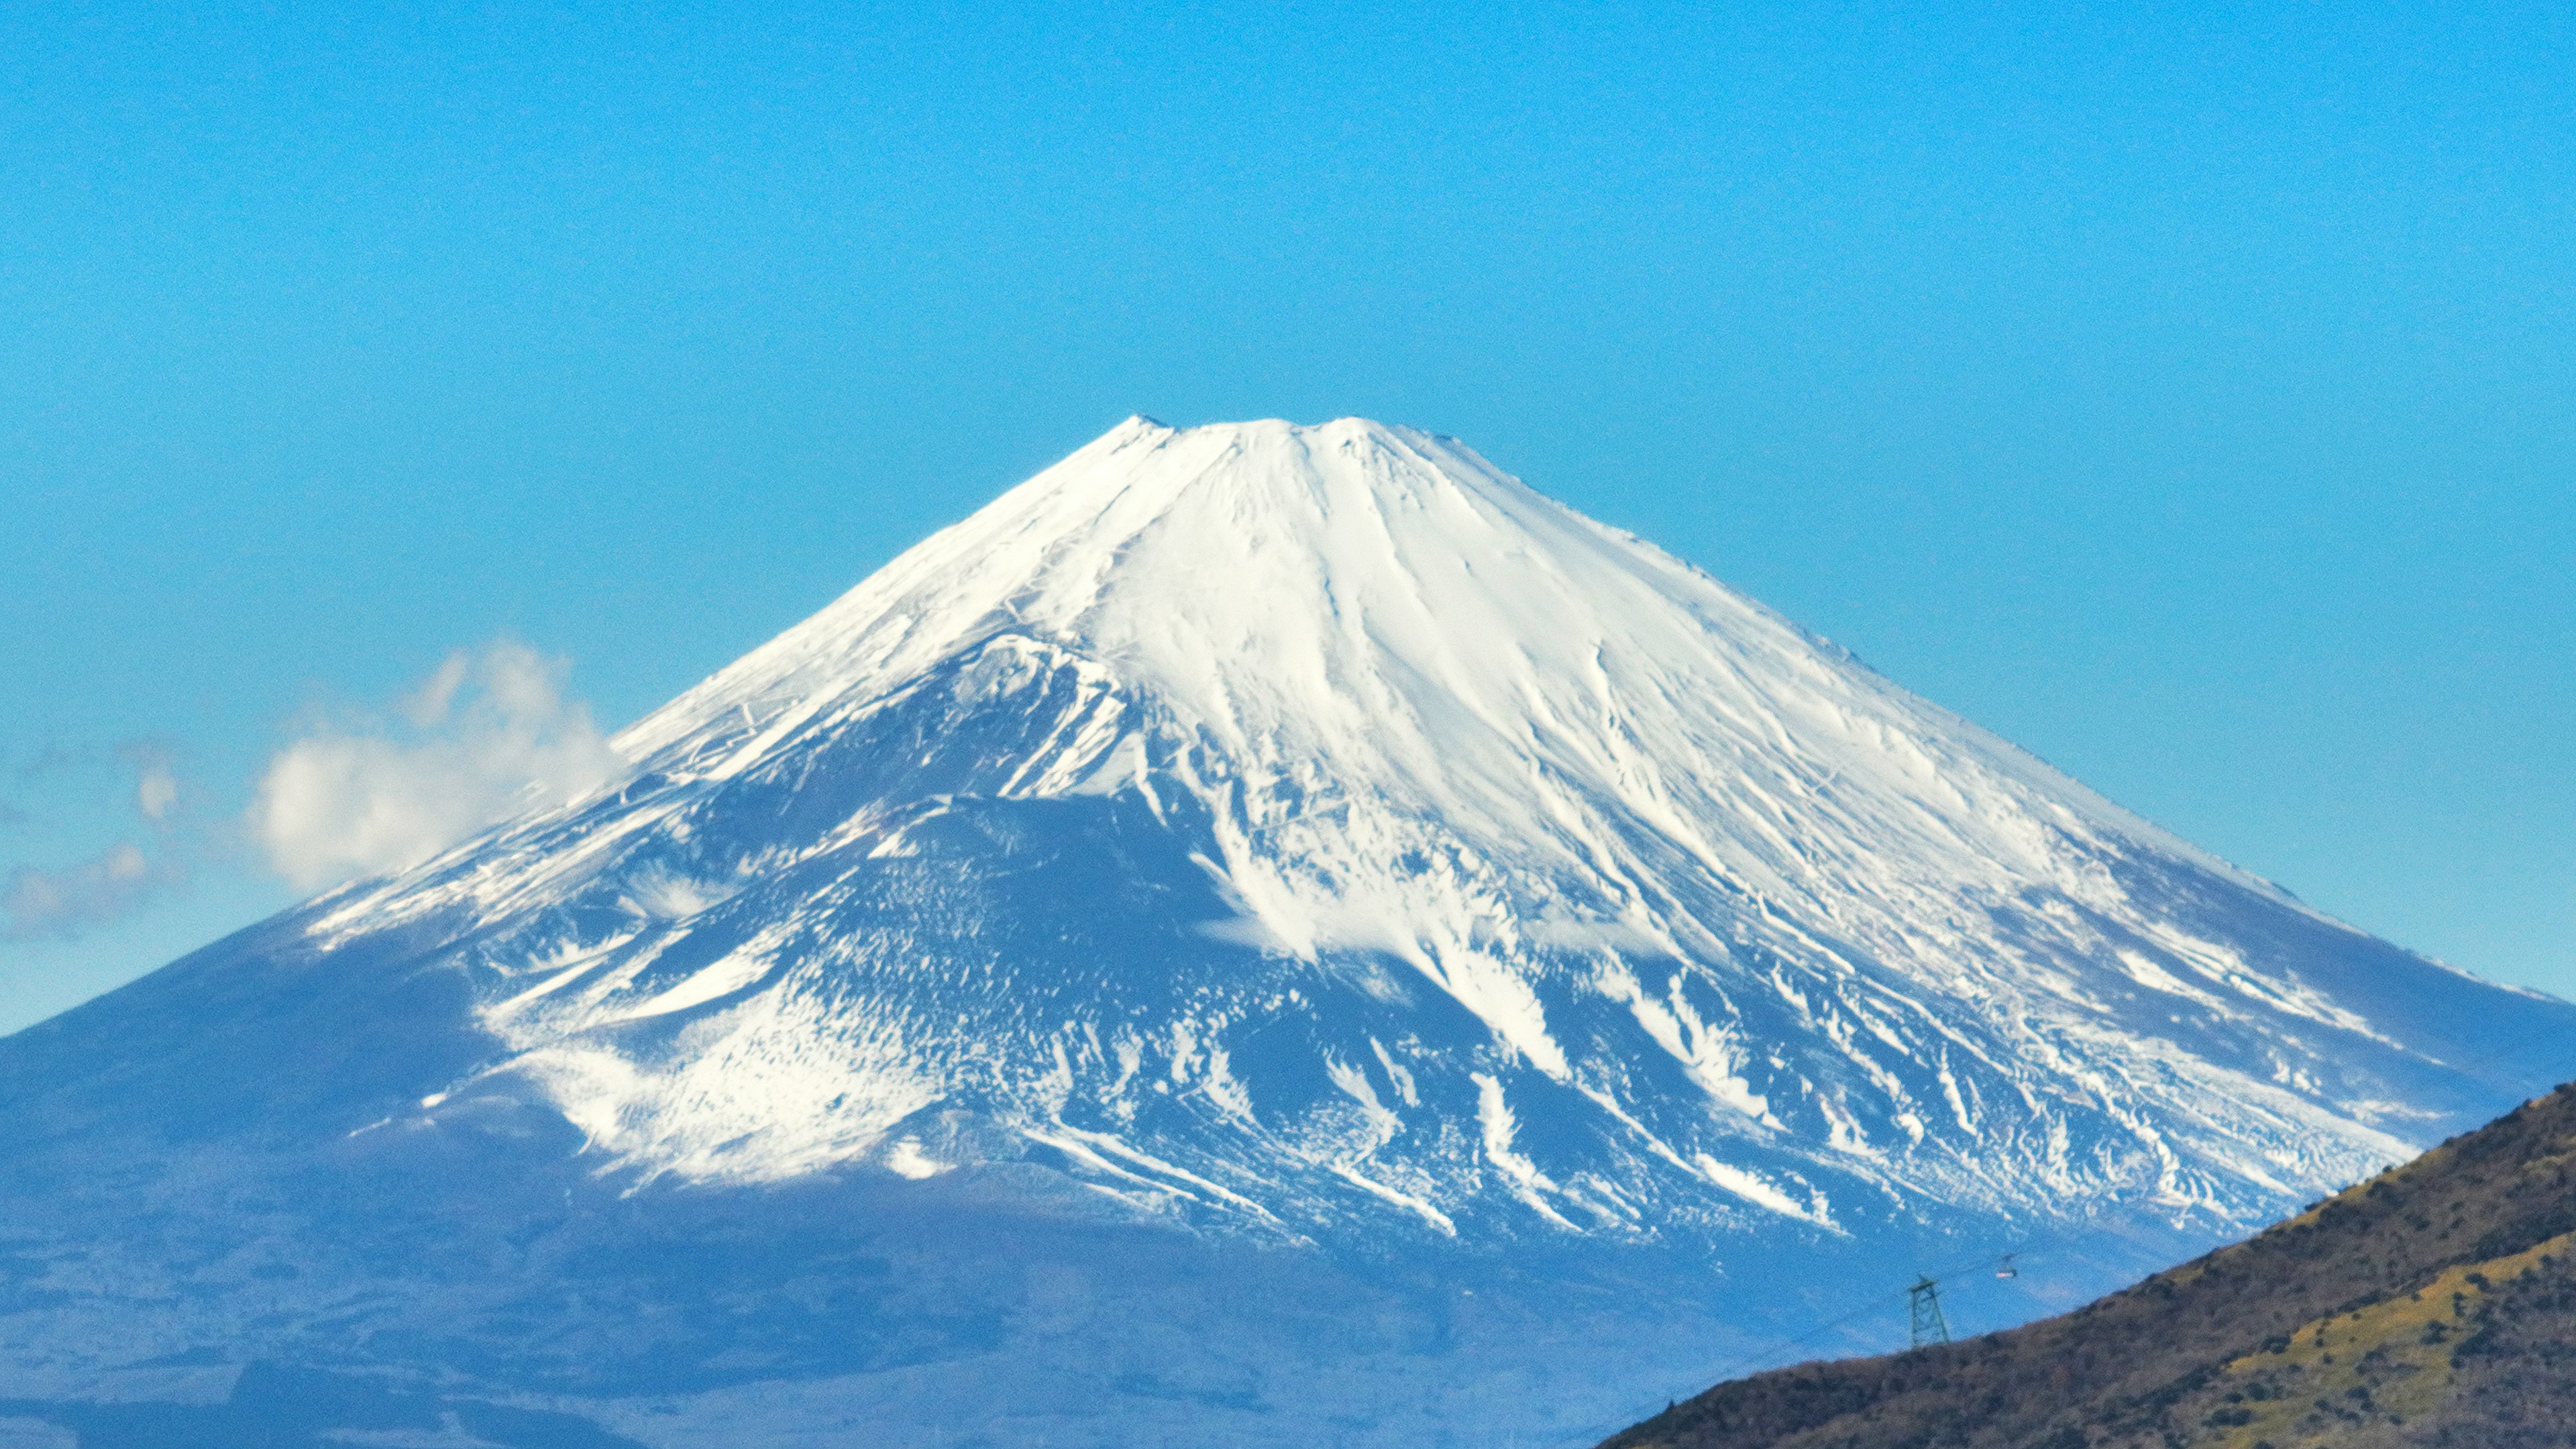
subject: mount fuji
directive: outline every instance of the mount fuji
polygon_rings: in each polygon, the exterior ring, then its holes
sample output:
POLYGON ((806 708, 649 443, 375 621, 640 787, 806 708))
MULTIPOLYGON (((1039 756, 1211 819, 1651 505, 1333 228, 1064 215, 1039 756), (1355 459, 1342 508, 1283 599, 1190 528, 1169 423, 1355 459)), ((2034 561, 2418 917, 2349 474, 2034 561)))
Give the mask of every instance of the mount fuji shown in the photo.
MULTIPOLYGON (((1545 499, 1453 440, 1360 420, 1173 428, 1132 418, 616 737, 624 773, 582 798, 529 811, 408 870, 344 886, 0 1045, 0 1444, 772 1445, 1573 1443, 1929 1264, 2031 1244, 2038 1271, 1981 1311, 1998 1324, 2062 1306, 2261 1224, 2487 1118, 2547 1084, 2509 1062, 2532 1033, 2576 1031, 2576 1007, 2487 983, 2369 938, 2131 814, 1672 557, 1545 499)), ((1867 1324, 1807 1351, 1872 1344, 1867 1324)))

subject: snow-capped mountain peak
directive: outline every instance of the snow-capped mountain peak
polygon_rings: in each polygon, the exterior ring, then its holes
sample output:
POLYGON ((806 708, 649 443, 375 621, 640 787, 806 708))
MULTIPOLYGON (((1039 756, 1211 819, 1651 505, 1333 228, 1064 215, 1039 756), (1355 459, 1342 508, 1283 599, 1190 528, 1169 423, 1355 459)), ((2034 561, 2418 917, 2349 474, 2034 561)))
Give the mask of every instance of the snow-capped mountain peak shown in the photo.
POLYGON ((846 596, 619 736, 635 780, 333 904, 326 935, 462 907, 490 924, 469 952, 508 1073, 537 1079, 608 1163, 689 1177, 774 1179, 858 1161, 916 1173, 1029 1152, 1139 1207, 1304 1234, 1381 1211, 1436 1231, 1704 1232, 1772 1218, 1837 1227, 1853 1212, 2050 1211, 2150 1182, 2175 1211, 2240 1222, 2406 1152, 2432 1052, 2264 943, 2351 937, 1663 553, 1547 500, 1453 441, 1358 419, 1173 429, 1136 417, 895 561, 846 596), (931 934, 918 917, 929 875, 969 917, 931 934))
POLYGON ((1450 440, 1358 420, 1171 428, 1133 418, 618 736, 627 772, 590 796, 513 819, 410 871, 342 888, 0 1044, 1 1410, 109 1434, 146 1424, 426 1444, 1490 1444, 1534 1421, 1582 1443, 1769 1338, 1880 1347, 1853 1307, 1943 1260, 2020 1249, 2027 1272, 1953 1321, 2009 1322, 2166 1264, 2488 1116, 2538 1085, 2513 1043, 2576 1024, 2565 1004, 2494 987, 2361 936, 2151 826, 1662 552, 1548 501, 1450 440))

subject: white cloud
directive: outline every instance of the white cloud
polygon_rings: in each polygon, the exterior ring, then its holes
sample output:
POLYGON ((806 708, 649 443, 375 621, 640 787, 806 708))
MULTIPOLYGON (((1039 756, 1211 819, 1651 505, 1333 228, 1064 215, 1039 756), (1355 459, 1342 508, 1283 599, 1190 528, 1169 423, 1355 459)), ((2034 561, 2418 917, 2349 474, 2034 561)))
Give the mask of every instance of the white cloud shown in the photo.
POLYGON ((173 769, 170 750, 165 746, 147 740, 125 746, 118 752, 137 768, 136 806, 145 821, 156 826, 167 824, 180 799, 180 786, 173 769))
POLYGON ((138 783, 138 808, 148 821, 158 822, 165 818, 176 803, 178 791, 175 779, 166 768, 155 767, 147 770, 138 783))
POLYGON ((565 665, 505 639, 477 651, 457 651, 397 707, 398 720, 367 718, 350 727, 318 728, 276 754, 261 780, 248 825, 277 873, 309 890, 350 877, 412 865, 485 826, 512 814, 568 800, 610 779, 624 768, 580 702, 566 699, 559 688, 565 665))
MULTIPOLYGON (((84 928, 104 924, 141 911, 159 892, 187 884, 198 843, 182 826, 183 788, 174 771, 172 747, 158 740, 141 739, 106 748, 52 744, 14 774, 19 783, 54 774, 85 771, 116 756, 136 769, 134 808, 155 833, 153 854, 131 841, 114 844, 92 858, 59 868, 19 865, 0 875, 0 940, 77 936, 84 928)), ((12 806, 0 802, 0 826, 25 821, 31 817, 12 806)))
POLYGON ((157 888, 184 880, 184 869, 172 861, 153 862, 133 843, 121 843, 90 860, 53 872, 24 866, 12 871, 0 886, 0 914, 7 916, 0 937, 19 939, 46 936, 70 936, 85 926, 109 921, 133 911, 157 888))

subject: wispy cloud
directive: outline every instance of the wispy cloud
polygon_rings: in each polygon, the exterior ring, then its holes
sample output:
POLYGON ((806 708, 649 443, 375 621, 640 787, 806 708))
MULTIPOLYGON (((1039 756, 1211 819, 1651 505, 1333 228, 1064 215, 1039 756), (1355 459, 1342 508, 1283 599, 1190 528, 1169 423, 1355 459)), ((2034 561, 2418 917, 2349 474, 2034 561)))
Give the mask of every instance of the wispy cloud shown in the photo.
MULTIPOLYGON (((169 744, 147 738, 109 748, 50 744, 13 773, 20 783, 105 765, 112 756, 128 763, 136 772, 133 803, 139 817, 161 837, 153 853, 131 841, 119 842, 88 859, 61 868, 19 864, 0 878, 0 940, 71 936, 136 912, 160 892, 185 884, 190 878, 189 856, 201 853, 202 842, 176 834, 184 795, 169 744)), ((18 825, 31 819, 26 812, 0 802, 0 825, 18 825)))
POLYGON ((276 872, 304 890, 416 863, 489 823, 521 810, 567 800, 611 778, 623 768, 582 703, 566 698, 561 687, 565 665, 505 639, 475 651, 456 651, 387 717, 372 716, 314 728, 274 756, 261 779, 247 824, 276 872))
POLYGON ((117 844, 96 857, 63 869, 49 870, 23 866, 12 871, 0 886, 0 915, 6 915, 0 937, 16 939, 77 934, 84 927, 105 923, 134 912, 156 891, 184 882, 187 870, 177 860, 149 858, 139 846, 128 842, 117 844))
POLYGON ((180 784, 174 771, 171 750, 156 742, 139 742, 122 747, 119 753, 137 767, 136 808, 146 822, 156 826, 168 826, 180 802, 180 784))

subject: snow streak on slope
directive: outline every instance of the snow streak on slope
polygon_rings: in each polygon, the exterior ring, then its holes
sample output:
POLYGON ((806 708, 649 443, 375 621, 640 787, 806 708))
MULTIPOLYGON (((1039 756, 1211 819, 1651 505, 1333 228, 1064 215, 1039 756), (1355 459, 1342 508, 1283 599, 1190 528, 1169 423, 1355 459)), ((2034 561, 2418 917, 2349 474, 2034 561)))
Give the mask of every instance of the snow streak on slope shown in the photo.
POLYGON ((1028 1158, 1141 1209, 1295 1238, 1393 1227, 1442 1235, 1838 1232, 1935 1212, 2041 1214, 2144 1189, 2170 1214, 2242 1224, 2401 1156, 2477 1094, 2419 1022, 2375 1016, 2332 963, 2365 946, 2398 963, 2416 997, 2464 1002, 2493 990, 2386 951, 2123 811, 1650 546, 1554 505, 1452 441, 1358 420, 1173 429, 1136 418, 890 565, 844 598, 624 733, 625 783, 324 903, 312 931, 329 943, 449 921, 505 1056, 423 1108, 434 1116, 506 1077, 534 1081, 613 1167, 696 1180, 776 1180, 859 1162, 909 1177, 1028 1158))

